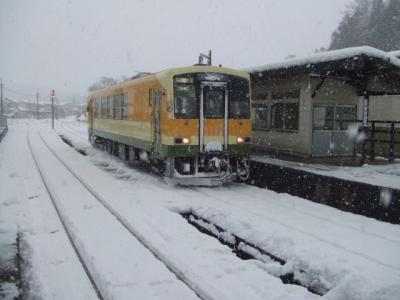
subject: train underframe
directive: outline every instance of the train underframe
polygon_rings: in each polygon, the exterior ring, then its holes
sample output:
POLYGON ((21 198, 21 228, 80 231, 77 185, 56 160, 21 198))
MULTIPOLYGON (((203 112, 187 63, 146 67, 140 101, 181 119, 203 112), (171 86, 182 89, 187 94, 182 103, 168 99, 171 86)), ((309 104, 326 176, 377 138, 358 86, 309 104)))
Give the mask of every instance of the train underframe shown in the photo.
POLYGON ((249 175, 249 159, 248 155, 231 155, 224 151, 216 151, 201 153, 197 156, 189 157, 181 157, 158 159, 153 156, 151 152, 147 152, 143 150, 111 140, 94 136, 89 139, 91 144, 113 155, 121 158, 130 162, 143 162, 151 166, 152 170, 165 177, 166 181, 173 184, 197 186, 219 186, 232 181, 244 181, 248 179, 249 175))

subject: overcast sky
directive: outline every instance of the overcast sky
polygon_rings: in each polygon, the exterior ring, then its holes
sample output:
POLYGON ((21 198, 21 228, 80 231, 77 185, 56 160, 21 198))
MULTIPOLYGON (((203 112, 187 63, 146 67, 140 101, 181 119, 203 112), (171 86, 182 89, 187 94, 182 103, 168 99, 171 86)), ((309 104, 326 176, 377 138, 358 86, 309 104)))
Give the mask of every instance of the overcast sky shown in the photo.
MULTIPOLYGON (((47 95, 53 87, 61 98, 74 94, 81 98, 86 95, 88 86, 102 76, 134 75, 136 70, 154 72, 171 67, 190 65, 196 62, 200 52, 206 53, 211 48, 213 52, 213 63, 235 68, 244 68, 282 60, 291 53, 300 56, 312 54, 316 48, 328 47, 331 34, 338 24, 345 8, 352 0, 192 0, 109 0, 0 0, 0 75, 7 88, 26 93, 34 93, 38 87, 42 95, 47 95)), ((21 95, 5 91, 7 97, 21 99, 21 95)))

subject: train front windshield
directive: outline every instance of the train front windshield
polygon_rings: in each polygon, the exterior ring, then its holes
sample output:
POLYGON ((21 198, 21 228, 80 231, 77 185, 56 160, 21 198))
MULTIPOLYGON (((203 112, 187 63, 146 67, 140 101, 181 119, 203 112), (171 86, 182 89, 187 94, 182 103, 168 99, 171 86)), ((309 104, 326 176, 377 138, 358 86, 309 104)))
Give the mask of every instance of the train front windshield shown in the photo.
POLYGON ((228 108, 229 118, 234 119, 247 119, 250 117, 249 90, 249 83, 247 79, 231 75, 216 73, 189 73, 175 76, 174 81, 174 104, 175 118, 179 118, 194 119, 199 118, 201 89, 201 82, 211 82, 215 83, 220 82, 226 83, 227 89, 224 88, 206 85, 203 90, 204 95, 204 113, 207 118, 224 118, 224 102, 226 90, 228 94, 228 108))
POLYGON ((204 95, 204 114, 206 118, 217 118, 221 119, 224 118, 225 112, 225 88, 223 87, 205 86, 203 91, 204 95))

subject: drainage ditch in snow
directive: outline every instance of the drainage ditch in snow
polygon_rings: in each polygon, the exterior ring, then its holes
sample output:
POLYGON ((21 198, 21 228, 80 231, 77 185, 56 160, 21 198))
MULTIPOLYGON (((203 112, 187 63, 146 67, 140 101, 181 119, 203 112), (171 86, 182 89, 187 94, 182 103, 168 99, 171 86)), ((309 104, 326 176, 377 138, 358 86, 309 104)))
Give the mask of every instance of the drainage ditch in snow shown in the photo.
POLYGON ((229 232, 207 220, 194 214, 192 211, 180 213, 188 222, 201 232, 217 239, 222 244, 231 248, 233 253, 239 258, 243 260, 248 260, 253 259, 261 262, 260 267, 268 273, 276 277, 280 278, 283 284, 292 284, 301 286, 305 288, 310 292, 321 296, 328 292, 329 290, 324 283, 320 276, 311 274, 299 268, 279 257, 265 250, 260 248, 253 244, 244 240, 236 235, 229 232))
POLYGON ((75 146, 73 144, 70 139, 65 136, 61 134, 59 134, 59 136, 62 140, 65 143, 76 150, 79 153, 84 156, 87 156, 87 154, 85 150, 78 148, 75 146))

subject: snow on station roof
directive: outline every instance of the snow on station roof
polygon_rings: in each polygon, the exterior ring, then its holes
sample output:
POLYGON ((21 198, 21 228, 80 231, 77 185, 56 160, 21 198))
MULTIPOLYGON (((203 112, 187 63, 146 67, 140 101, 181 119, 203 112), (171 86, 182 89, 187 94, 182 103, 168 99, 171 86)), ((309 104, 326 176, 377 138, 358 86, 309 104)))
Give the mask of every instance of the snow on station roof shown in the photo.
POLYGON ((400 50, 395 51, 389 52, 389 54, 394 56, 398 58, 400 58, 400 50))
POLYGON ((302 74, 314 71, 322 71, 328 74, 335 74, 344 72, 348 73, 352 71, 369 68, 375 70, 390 69, 400 73, 400 59, 393 55, 393 53, 389 53, 373 48, 374 47, 363 46, 319 53, 308 57, 289 59, 281 62, 244 69, 251 74, 257 74, 261 76, 264 73, 270 73, 274 76, 293 74, 302 74), (367 67, 365 63, 362 62, 362 57, 367 58, 371 62, 367 67))

